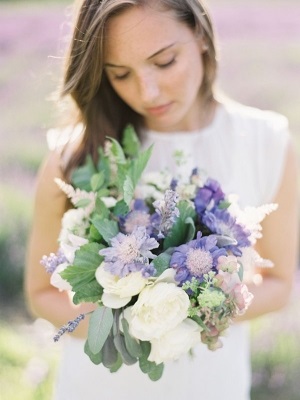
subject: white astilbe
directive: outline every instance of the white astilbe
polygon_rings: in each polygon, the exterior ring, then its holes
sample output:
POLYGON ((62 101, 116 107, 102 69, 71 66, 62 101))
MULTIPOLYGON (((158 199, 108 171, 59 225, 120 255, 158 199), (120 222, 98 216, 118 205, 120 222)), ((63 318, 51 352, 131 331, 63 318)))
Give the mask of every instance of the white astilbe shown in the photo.
POLYGON ((274 211, 278 208, 278 205, 274 203, 266 204, 256 207, 246 207, 242 210, 239 206, 237 200, 239 199, 234 195, 228 197, 228 199, 231 204, 229 208, 229 212, 236 217, 237 223, 242 225, 246 227, 251 233, 249 239, 253 245, 257 240, 262 237, 262 228, 261 223, 267 215, 274 211))
POLYGON ((104 144, 104 154, 109 160, 109 167, 111 174, 112 178, 114 178, 115 179, 117 177, 118 169, 116 157, 113 153, 112 150, 112 142, 108 140, 106 140, 104 144))
POLYGON ((68 184, 59 178, 54 178, 55 182, 64 193, 65 193, 75 207, 79 202, 80 201, 85 200, 89 200, 89 202, 87 206, 83 207, 85 211, 85 214, 88 215, 92 212, 95 206, 96 195, 97 194, 93 192, 89 192, 76 188, 75 190, 72 185, 68 184))

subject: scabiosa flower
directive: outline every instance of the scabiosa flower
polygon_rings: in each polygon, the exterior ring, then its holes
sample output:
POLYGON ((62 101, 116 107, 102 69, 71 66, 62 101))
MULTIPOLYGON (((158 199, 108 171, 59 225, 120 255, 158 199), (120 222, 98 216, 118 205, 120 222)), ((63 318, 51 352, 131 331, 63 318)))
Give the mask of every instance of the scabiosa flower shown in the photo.
POLYGON ((236 222, 236 218, 229 213, 228 210, 215 207, 210 211, 205 211, 201 221, 214 233, 221 235, 228 236, 236 240, 237 244, 225 246, 223 246, 232 251, 235 256, 241 256, 242 254, 241 248, 250 246, 251 244, 249 239, 251 232, 247 230, 241 225, 236 222))
POLYGON ((195 206, 197 213, 200 219, 205 210, 210 209, 217 205, 226 198, 221 188, 219 183, 215 180, 211 179, 207 179, 207 180, 203 187, 199 188, 196 194, 194 202, 195 202, 195 206))
POLYGON ((176 248, 173 253, 170 262, 170 266, 176 270, 175 279, 181 286, 184 282, 191 281, 193 277, 203 282, 203 275, 212 270, 216 271, 216 267, 220 256, 227 254, 225 249, 220 249, 217 245, 217 238, 213 235, 205 237, 200 237, 203 235, 199 231, 196 239, 191 241, 176 248))
POLYGON ((51 274, 56 270, 57 266, 66 262, 67 262, 67 259, 64 254, 61 248, 55 253, 50 253, 50 255, 48 256, 44 255, 41 260, 40 263, 44 266, 47 273, 51 274))
POLYGON ((178 195, 175 191, 171 190, 166 190, 164 200, 158 200, 153 203, 156 212, 160 218, 159 224, 158 224, 157 228, 159 232, 158 237, 163 238, 168 234, 176 220, 179 216, 179 210, 177 207, 178 195))
POLYGON ((159 244, 156 240, 148 235, 145 227, 138 227, 130 234, 118 233, 111 241, 111 247, 106 248, 99 251, 99 254, 104 256, 105 270, 120 277, 125 277, 131 272, 142 271, 145 275, 149 276, 150 274, 154 275, 155 269, 150 265, 149 260, 156 257, 150 250, 157 248, 159 244))
POLYGON ((119 217, 119 220, 121 231, 127 234, 131 234, 137 227, 145 227, 147 234, 151 235, 153 228, 151 222, 151 216, 149 212, 149 208, 146 205, 144 200, 140 199, 136 199, 133 204, 132 210, 125 216, 119 217))

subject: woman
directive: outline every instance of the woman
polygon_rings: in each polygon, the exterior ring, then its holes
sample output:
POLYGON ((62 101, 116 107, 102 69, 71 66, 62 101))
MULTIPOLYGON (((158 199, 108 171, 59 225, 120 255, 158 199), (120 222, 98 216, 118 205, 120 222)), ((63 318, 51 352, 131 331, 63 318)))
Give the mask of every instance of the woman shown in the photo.
MULTIPOLYGON (((88 304, 75 307, 67 294, 50 286, 48 277, 39 264, 42 256, 56 251, 62 216, 68 206, 65 198, 53 181, 56 176, 66 180, 74 168, 82 163, 89 152, 97 159, 97 149, 107 135, 120 139, 124 127, 129 123, 133 124, 145 146, 156 143, 148 167, 149 171, 167 168, 174 173, 188 173, 197 166, 219 181, 226 192, 233 192, 239 195, 241 204, 255 206, 268 202, 278 202, 279 210, 268 216, 263 225, 263 237, 258 244, 259 255, 274 262, 274 268, 254 271, 249 287, 255 298, 243 320, 247 320, 278 309, 286 303, 290 292, 296 260, 297 229, 296 172, 295 155, 291 146, 285 118, 272 112, 265 112, 217 99, 213 89, 216 73, 216 58, 213 28, 207 11, 199 0, 111 0, 93 1, 86 0, 80 2, 72 40, 67 60, 62 96, 73 99, 79 118, 73 123, 82 126, 82 133, 77 140, 69 143, 64 149, 51 152, 40 171, 37 189, 35 214, 29 250, 26 286, 30 306, 34 314, 60 326, 81 312, 90 311, 93 306, 88 304), (179 150, 185 154, 186 162, 179 167, 173 160, 173 154, 179 150)), ((101 366, 94 366, 83 353, 83 340, 72 338, 67 339, 58 382, 56 399, 166 399, 194 399, 215 400, 219 398, 234 400, 249 400, 250 376, 247 324, 239 320, 229 331, 222 349, 212 353, 200 345, 195 349, 193 357, 183 357, 180 361, 168 364, 160 381, 153 383, 134 366, 121 368, 116 374, 111 374, 101 366)), ((87 327, 84 323, 74 332, 79 337, 84 337, 87 327)))

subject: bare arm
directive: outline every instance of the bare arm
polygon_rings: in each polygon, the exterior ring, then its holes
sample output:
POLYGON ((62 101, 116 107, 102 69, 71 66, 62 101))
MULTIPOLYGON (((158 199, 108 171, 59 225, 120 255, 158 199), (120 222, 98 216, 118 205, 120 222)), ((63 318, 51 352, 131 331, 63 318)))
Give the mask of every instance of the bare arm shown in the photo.
POLYGON ((284 306, 288 301, 293 282, 295 269, 298 261, 298 250, 297 252, 299 238, 298 233, 298 197, 297 166, 296 155, 291 145, 287 153, 285 169, 283 174, 282 181, 274 202, 279 205, 278 209, 266 218, 262 225, 263 227, 263 238, 260 239, 257 245, 257 249, 260 255, 264 258, 272 260, 274 268, 258 270, 255 281, 248 285, 249 289, 254 295, 254 299, 246 314, 240 320, 251 319, 269 312, 275 311, 284 306))
MULTIPOLYGON (((46 272, 44 268, 40 265, 40 261, 43 255, 48 255, 52 252, 56 252, 58 248, 58 238, 61 226, 61 219, 67 207, 67 203, 65 195, 57 186, 54 181, 55 177, 63 178, 60 166, 60 159, 58 154, 54 152, 49 155, 41 168, 38 177, 36 193, 34 216, 31 234, 28 246, 25 280, 25 287, 29 308, 34 316, 41 317, 48 320, 59 328, 70 320, 75 318, 82 312, 92 311, 94 305, 88 304, 75 306, 67 292, 60 292, 50 284, 50 277, 46 272)), ((76 336, 84 336, 87 328, 87 320, 81 322, 75 333, 76 336)))

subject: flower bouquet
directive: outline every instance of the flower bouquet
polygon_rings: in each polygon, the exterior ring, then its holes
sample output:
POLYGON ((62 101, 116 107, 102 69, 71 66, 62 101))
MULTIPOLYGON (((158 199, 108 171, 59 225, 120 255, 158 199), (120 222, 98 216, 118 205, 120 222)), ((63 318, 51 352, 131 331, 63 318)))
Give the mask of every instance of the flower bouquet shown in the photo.
MULTIPOLYGON (((171 177, 166 171, 147 174, 142 174, 151 155, 152 147, 142 152, 139 140, 130 125, 124 132, 122 144, 111 138, 99 150, 99 161, 96 166, 89 156, 86 163, 73 172, 72 186, 56 178, 57 183, 75 206, 64 214, 59 239, 59 249, 57 253, 44 256, 41 262, 51 275, 51 283, 59 289, 73 291, 73 303, 78 304, 85 302, 95 303, 96 307, 90 314, 88 335, 84 350, 94 364, 102 364, 112 372, 117 371, 123 363, 127 365, 139 363, 140 370, 154 380, 158 380, 162 375, 165 362, 178 359, 201 342, 213 351, 222 346, 220 338, 235 317, 244 313, 253 297, 243 282, 243 258, 262 264, 268 264, 254 252, 253 245, 261 233, 260 223, 264 216, 275 209, 275 204, 241 210, 236 201, 230 202, 217 181, 205 177, 195 168, 186 180, 171 177)), ((59 330, 54 340, 58 340, 63 333, 73 331, 85 316, 81 314, 74 320, 69 322, 59 330)))

